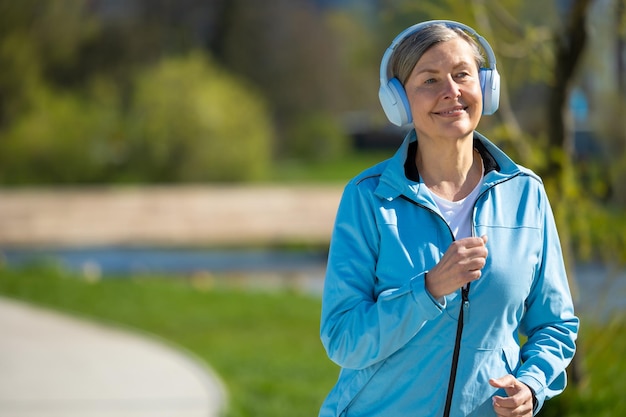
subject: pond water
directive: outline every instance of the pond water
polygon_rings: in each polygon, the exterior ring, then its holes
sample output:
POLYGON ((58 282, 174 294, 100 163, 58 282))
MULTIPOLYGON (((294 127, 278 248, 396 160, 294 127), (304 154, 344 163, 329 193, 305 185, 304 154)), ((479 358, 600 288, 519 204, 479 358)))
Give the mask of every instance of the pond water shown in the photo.
POLYGON ((318 267, 326 263, 326 253, 319 251, 300 251, 249 249, 234 250, 174 248, 126 247, 101 247, 95 248, 18 249, 0 249, 5 261, 9 266, 50 261, 74 271, 83 271, 87 268, 97 268, 102 276, 138 274, 150 273, 155 274, 190 274, 202 271, 210 271, 215 273, 228 272, 257 272, 261 271, 284 272, 304 270, 318 267))
MULTIPOLYGON (((13 249, 0 249, 0 260, 10 267, 36 262, 53 262, 63 267, 83 274, 89 278, 99 279, 140 274, 187 275, 218 275, 242 285, 265 287, 289 287, 321 295, 327 253, 323 251, 302 251, 263 249, 210 249, 101 247, 97 248, 13 249)), ((577 310, 587 316, 602 319, 615 312, 626 311, 626 270, 597 263, 578 264, 575 270, 575 285, 573 289, 577 304, 577 310)))
POLYGON ((0 265, 4 262, 9 268, 36 263, 52 264, 83 275, 87 279, 111 279, 136 275, 151 275, 192 276, 224 281, 240 286, 269 288, 286 287, 321 295, 327 255, 325 251, 257 249, 209 249, 134 247, 87 247, 79 248, 0 249, 0 265))

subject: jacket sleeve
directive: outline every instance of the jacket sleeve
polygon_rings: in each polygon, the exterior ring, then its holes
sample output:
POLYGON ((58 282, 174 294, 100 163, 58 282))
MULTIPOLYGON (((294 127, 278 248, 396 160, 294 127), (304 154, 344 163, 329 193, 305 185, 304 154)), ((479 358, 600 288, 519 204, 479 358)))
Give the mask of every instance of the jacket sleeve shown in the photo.
POLYGON ((351 182, 344 191, 337 215, 331 243, 322 302, 321 339, 330 359, 344 368, 362 369, 385 359, 402 347, 415 336, 425 322, 440 315, 445 306, 433 299, 425 288, 424 273, 406 279, 406 284, 399 288, 387 290, 377 294, 375 289, 376 271, 380 240, 375 214, 377 197, 351 182))
POLYGON ((517 378, 533 390, 537 399, 536 413, 540 410, 545 400, 551 398, 564 390, 567 382, 566 369, 573 357, 576 349, 575 343, 579 326, 579 320, 574 314, 574 309, 553 214, 544 191, 541 189, 542 196, 540 209, 544 214, 542 256, 537 268, 533 285, 526 301, 526 312, 520 327, 521 332, 529 337, 522 347, 521 354, 522 365, 517 374, 517 378))

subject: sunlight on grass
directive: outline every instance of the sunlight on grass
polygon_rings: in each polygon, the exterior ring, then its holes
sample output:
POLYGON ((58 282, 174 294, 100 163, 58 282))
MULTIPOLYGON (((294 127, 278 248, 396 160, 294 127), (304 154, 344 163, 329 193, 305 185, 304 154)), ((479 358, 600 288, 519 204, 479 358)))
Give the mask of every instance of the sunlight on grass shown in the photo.
POLYGON ((320 301, 317 297, 285 291, 242 291, 222 286, 200 289, 189 279, 164 278, 108 279, 90 283, 53 269, 34 268, 21 271, 0 270, 0 293, 107 323, 116 323, 150 332, 192 351, 213 368, 225 382, 230 400, 228 416, 315 416, 324 397, 336 378, 337 369, 327 358, 319 340, 319 323, 320 301))
MULTIPOLYGON (((227 417, 262 416, 316 416, 323 399, 335 381, 338 370, 327 358, 319 340, 319 317, 321 302, 318 296, 303 294, 293 290, 247 290, 228 286, 225 279, 212 281, 198 280, 191 277, 118 277, 91 282, 51 267, 33 267, 20 270, 0 268, 0 294, 46 306, 96 320, 143 330, 164 338, 191 351, 216 370, 226 384, 230 402, 227 417)), ((540 415, 544 417, 596 417, 626 415, 626 401, 622 393, 626 384, 623 376, 626 370, 623 354, 626 350, 626 319, 617 317, 601 325, 582 320, 579 350, 584 379, 578 386, 570 386, 564 394, 547 402, 540 415)))

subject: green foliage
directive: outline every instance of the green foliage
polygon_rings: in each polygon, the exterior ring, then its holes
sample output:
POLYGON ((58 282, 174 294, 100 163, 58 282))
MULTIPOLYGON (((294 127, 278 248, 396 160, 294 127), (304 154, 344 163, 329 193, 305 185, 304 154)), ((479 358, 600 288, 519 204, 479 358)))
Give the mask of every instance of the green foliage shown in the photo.
MULTIPOLYGON (((378 30, 373 30, 362 22, 368 21, 366 16, 361 16, 358 10, 343 10, 339 9, 328 11, 326 18, 326 22, 333 37, 337 58, 336 68, 332 70, 340 84, 332 87, 341 98, 341 105, 336 112, 354 111, 356 109, 368 112, 374 120, 374 125, 380 125, 387 122, 379 103, 377 86, 371 82, 379 69, 379 63, 377 58, 382 56, 382 52, 390 39, 385 38, 378 30), (371 88, 363 88, 367 85, 371 88)), ((326 105, 321 108, 328 110, 332 109, 326 105)))
POLYGON ((137 172, 154 181, 232 181, 257 180, 266 176, 269 165, 272 131, 266 105, 262 99, 249 85, 219 69, 199 52, 182 58, 170 58, 138 75, 129 118, 128 145, 129 149, 128 164, 138 167, 137 172))
POLYGON ((84 95, 76 91, 52 90, 41 83, 31 85, 28 111, 22 112, 4 133, 0 142, 0 181, 6 184, 81 183, 133 181, 137 182, 148 181, 170 182, 181 181, 229 181, 258 180, 266 177, 270 160, 272 128, 266 105, 254 90, 219 68, 199 53, 184 58, 166 59, 156 67, 147 69, 136 77, 127 112, 122 105, 120 86, 105 78, 95 78, 84 95))
MULTIPOLYGON (((185 58, 155 59, 166 46, 157 44, 160 35, 150 20, 142 21, 132 7, 126 10, 130 19, 145 25, 144 29, 105 19, 99 7, 89 8, 82 2, 63 0, 51 2, 0 0, 0 108, 0 184, 85 183, 123 181, 143 182, 204 181, 208 180, 233 181, 261 179, 267 175, 273 136, 273 129, 264 99, 246 83, 220 69, 198 52, 185 58), (157 68, 149 69, 157 61, 157 68)), ((193 48, 188 41, 181 41, 178 49, 168 53, 183 53, 193 48)), ((145 2, 134 6, 152 8, 152 4, 145 2)), ((168 35, 177 30, 168 26, 168 35)), ((182 32, 179 39, 189 39, 182 32)))
MULTIPOLYGON (((574 262, 595 260, 605 262, 609 264, 624 264, 626 260, 626 237, 620 232, 626 228, 626 219, 623 214, 623 209, 617 204, 608 203, 604 195, 595 193, 593 184, 599 181, 606 185, 606 178, 597 178, 593 176, 582 181, 580 166, 575 166, 561 149, 552 149, 552 152, 546 152, 542 161, 536 168, 541 172, 550 164, 560 167, 559 175, 544 175, 543 179, 552 207, 566 257, 566 264, 573 265, 574 262)), ((594 188, 603 188, 598 185, 594 188)))
MULTIPOLYGON (((623 178, 626 178, 626 153, 622 144, 622 147, 615 150, 616 154, 621 156, 615 158, 612 164, 608 168, 610 177, 608 179, 604 176, 600 177, 599 181, 603 182, 606 186, 610 188, 615 203, 622 207, 626 206, 626 183, 623 178)), ((606 165, 603 169, 607 169, 606 165)))
POLYGON ((12 122, 27 106, 34 87, 36 95, 41 83, 48 84, 47 79, 55 86, 75 83, 83 78, 82 68, 79 64, 79 56, 83 46, 97 35, 99 26, 97 19, 87 13, 84 2, 69 0, 62 0, 51 2, 42 2, 35 0, 25 0, 17 2, 10 0, 0 0, 0 66, 3 70, 0 74, 0 127, 12 122))
POLYGON ((295 122, 287 141, 287 146, 290 155, 300 159, 318 161, 330 161, 339 159, 345 157, 349 148, 350 140, 342 127, 329 115, 320 113, 316 114, 308 114, 301 117, 295 122))
POLYGON ((576 386, 571 386, 561 395, 547 402, 539 416, 546 417, 609 417, 625 415, 626 411, 626 397, 620 393, 625 389, 623 376, 626 371, 626 363, 623 358, 623 353, 626 349, 626 318, 622 316, 616 316, 601 325, 589 322, 583 322, 581 338, 578 343, 578 355, 583 356, 582 365, 586 373, 586 378, 576 386))
POLYGON ((311 160, 307 161, 287 160, 282 161, 273 167, 271 180, 282 183, 336 183, 342 185, 365 169, 392 156, 393 151, 370 151, 366 152, 352 152, 348 154, 344 158, 328 161, 319 161, 311 160))
POLYGON ((267 2, 260 2, 256 0, 241 0, 231 3, 224 17, 220 56, 225 66, 254 83, 271 103, 276 115, 278 153, 286 154, 283 144, 288 146, 289 134, 293 123, 301 116, 322 111, 334 113, 345 99, 340 81, 345 72, 338 67, 338 61, 342 59, 336 48, 337 40, 329 23, 310 0, 282 0, 267 2))
POLYGON ((583 198, 570 200, 561 207, 566 217, 564 220, 570 229, 571 241, 577 261, 599 260, 611 264, 626 264, 626 236, 621 231, 626 230, 626 219, 622 208, 611 205, 606 205, 599 202, 583 198))
POLYGON ((107 161, 103 159, 109 138, 113 137, 119 125, 119 115, 114 102, 99 101, 75 94, 53 91, 40 85, 40 89, 32 90, 29 111, 22 114, 4 134, 0 143, 0 182, 12 184, 47 183, 81 183, 95 181, 101 179, 107 161))
POLYGON ((0 78, 0 112, 0 120, 6 124, 12 121, 24 107, 32 89, 37 87, 40 82, 40 74, 41 70, 37 50, 24 33, 17 32, 6 34, 0 38, 0 65, 3 69, 0 78))

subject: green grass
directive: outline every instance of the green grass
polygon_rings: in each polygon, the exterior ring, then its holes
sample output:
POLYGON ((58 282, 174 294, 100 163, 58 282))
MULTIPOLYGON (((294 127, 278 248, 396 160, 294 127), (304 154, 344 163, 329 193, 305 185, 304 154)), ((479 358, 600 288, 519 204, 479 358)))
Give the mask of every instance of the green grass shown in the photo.
MULTIPOLYGON (((193 352, 215 369, 225 382, 230 401, 227 417, 260 416, 315 416, 323 399, 335 381, 338 369, 326 358, 318 337, 320 302, 318 298, 287 290, 253 291, 220 284, 221 280, 186 277, 144 277, 108 279, 92 282, 51 267, 31 267, 20 271, 0 268, 0 294, 106 322, 141 329, 162 337, 193 352)), ((582 320, 582 332, 579 339, 580 364, 584 372, 584 380, 579 384, 568 388, 564 394, 546 403, 540 415, 544 417, 609 417, 626 415, 626 400, 622 393, 626 390, 626 362, 623 357, 626 347, 626 318, 616 318, 602 325, 582 320)))
POLYGON ((583 317, 581 328, 581 334, 578 346, 578 357, 582 373, 582 381, 575 387, 570 387, 561 395, 548 402, 545 411, 541 413, 541 417, 613 417, 626 415, 626 397, 623 393, 626 389, 626 360, 624 356, 626 349, 626 316, 623 314, 615 316, 605 323, 586 322, 583 317))
POLYGON ((319 324, 320 302, 318 298, 287 291, 246 291, 215 286, 205 279, 146 278, 136 279, 107 279, 91 283, 85 280, 51 268, 31 268, 19 271, 0 268, 0 293, 9 296, 109 323, 116 323, 144 330, 162 337, 191 351, 216 370, 225 383, 230 402, 227 416, 314 416, 336 377, 338 370, 326 357, 319 339, 319 324))
POLYGON ((389 149, 385 150, 355 151, 339 159, 331 161, 282 161, 274 166, 271 175, 270 181, 284 184, 295 183, 320 183, 327 184, 331 183, 344 184, 364 170, 391 157, 395 153, 395 149, 389 149))

